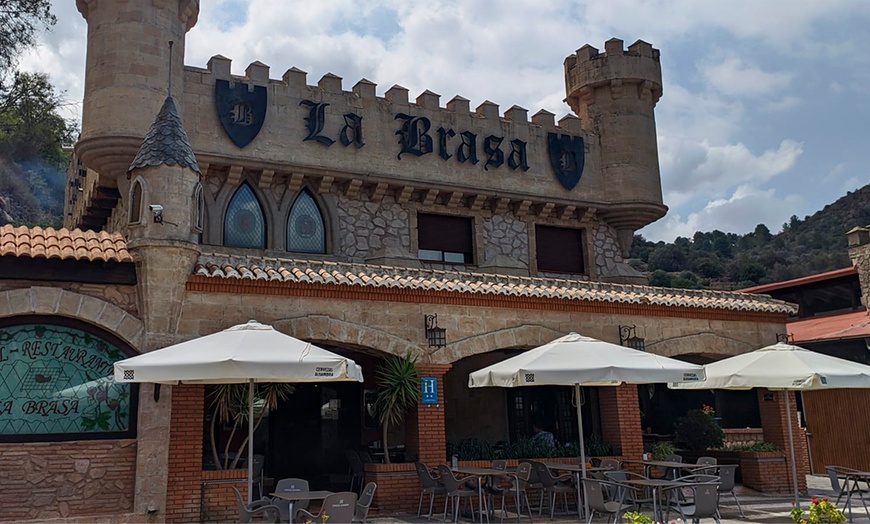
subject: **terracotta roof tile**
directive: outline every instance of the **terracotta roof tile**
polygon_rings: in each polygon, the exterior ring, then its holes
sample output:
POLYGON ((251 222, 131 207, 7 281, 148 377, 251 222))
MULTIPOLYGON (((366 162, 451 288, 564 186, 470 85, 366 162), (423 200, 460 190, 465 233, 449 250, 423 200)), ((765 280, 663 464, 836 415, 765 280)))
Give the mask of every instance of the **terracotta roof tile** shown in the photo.
POLYGON ((203 254, 193 270, 194 274, 214 278, 261 280, 273 280, 290 283, 334 284, 344 286, 377 287, 487 294, 597 301, 601 302, 645 304, 790 314, 796 314, 796 306, 764 295, 708 290, 689 290, 615 284, 578 280, 511 276, 461 271, 436 270, 321 261, 278 259, 265 259, 249 260, 242 257, 216 254, 203 254))
POLYGON ((54 259, 70 259, 96 261, 133 262, 132 258, 126 247, 126 242, 122 235, 114 233, 61 229, 34 227, 5 225, 0 227, 0 256, 9 256, 54 259))
POLYGON ((851 338, 862 338, 870 336, 870 317, 867 310, 858 311, 800 319, 792 321, 787 324, 788 331, 793 337, 795 343, 826 340, 830 341, 851 338))

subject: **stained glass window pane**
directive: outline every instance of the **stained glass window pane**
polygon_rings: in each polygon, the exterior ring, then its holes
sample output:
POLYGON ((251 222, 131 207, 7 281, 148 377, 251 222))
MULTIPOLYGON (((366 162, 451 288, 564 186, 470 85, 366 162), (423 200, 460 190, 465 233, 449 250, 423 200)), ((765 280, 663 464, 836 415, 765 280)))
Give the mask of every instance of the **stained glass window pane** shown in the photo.
POLYGON ((131 430, 131 388, 129 384, 116 383, 113 378, 113 363, 126 357, 120 349, 102 338, 70 327, 48 324, 26 324, 0 327, 0 440, 23 435, 35 436, 42 435, 75 434, 79 438, 82 434, 123 433, 131 430))
POLYGON ((325 253, 325 231, 323 218, 313 197, 307 191, 303 191, 297 198, 289 214, 287 226, 287 251, 314 253, 325 253))
POLYGON ((235 247, 258 248, 265 248, 265 222, 261 206, 249 185, 243 184, 235 193, 228 206, 224 226, 224 245, 235 247))

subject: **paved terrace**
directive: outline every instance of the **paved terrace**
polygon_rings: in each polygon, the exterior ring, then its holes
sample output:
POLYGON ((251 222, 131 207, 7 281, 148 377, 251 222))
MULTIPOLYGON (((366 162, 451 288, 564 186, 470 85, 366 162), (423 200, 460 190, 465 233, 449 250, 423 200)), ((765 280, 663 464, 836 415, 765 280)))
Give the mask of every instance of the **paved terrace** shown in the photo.
MULTIPOLYGON (((791 503, 792 497, 785 495, 767 495, 737 486, 737 492, 746 517, 742 519, 732 496, 724 495, 721 500, 722 524, 743 524, 747 522, 762 523, 792 523, 788 513, 792 508, 791 503)), ((809 475, 807 480, 810 496, 828 497, 833 501, 837 500, 827 477, 809 475)), ((367 521, 376 524, 427 523, 425 514, 418 520, 415 515, 375 516, 367 521)), ((535 518, 535 522, 576 523, 580 520, 575 514, 568 516, 558 516, 552 522, 545 516, 535 518)), ((870 524, 870 520, 858 500, 853 522, 865 524, 870 524)), ((597 516, 593 522, 598 523, 609 522, 605 516, 597 516)), ((435 513, 431 522, 440 522, 441 513, 435 513)), ((515 519, 506 519, 505 523, 516 523, 515 519)), ((713 519, 702 519, 702 523, 713 522, 713 519)), ((672 512, 670 521, 678 521, 672 512)), ((501 520, 496 516, 491 522, 497 523, 501 520)), ((425 496, 424 507, 429 499, 425 496)), ((528 524, 527 517, 521 521, 528 524)), ((650 513, 648 508, 643 513, 650 513)), ((534 510, 532 515, 536 517, 534 510)))

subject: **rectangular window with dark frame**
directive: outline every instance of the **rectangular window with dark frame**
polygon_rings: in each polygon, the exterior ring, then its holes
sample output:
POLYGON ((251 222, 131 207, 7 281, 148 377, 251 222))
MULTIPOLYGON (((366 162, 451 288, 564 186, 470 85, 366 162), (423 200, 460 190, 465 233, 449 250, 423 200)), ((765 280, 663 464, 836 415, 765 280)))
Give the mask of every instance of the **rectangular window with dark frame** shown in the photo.
POLYGON ((421 260, 449 263, 466 264, 472 264, 474 259, 473 254, 474 248, 473 219, 469 217, 453 216, 417 213, 419 256, 421 260))
POLYGON ((536 225, 535 231, 536 243, 537 269, 541 272, 572 273, 585 273, 585 230, 540 225, 536 225))

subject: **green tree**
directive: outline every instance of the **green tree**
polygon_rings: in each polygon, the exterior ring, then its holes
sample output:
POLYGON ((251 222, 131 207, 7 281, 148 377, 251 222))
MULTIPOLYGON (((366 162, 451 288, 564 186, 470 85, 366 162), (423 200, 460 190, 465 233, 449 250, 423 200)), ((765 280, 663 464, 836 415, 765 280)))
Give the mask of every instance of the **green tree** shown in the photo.
POLYGON ((417 375, 416 365, 417 359, 409 353, 404 356, 389 356, 381 366, 378 372, 378 383, 375 398, 375 407, 382 425, 383 443, 385 462, 389 463, 388 433, 389 427, 400 424, 407 413, 418 403, 421 396, 420 381, 417 375))
POLYGON ((5 76, 15 65, 20 54, 25 50, 36 45, 38 29, 47 29, 56 23, 56 18, 50 11, 51 4, 50 0, 4 0, 0 9, 0 87, 5 76))
POLYGON ((649 285, 653 286, 664 287, 671 287, 672 278, 670 274, 662 270, 658 269, 653 271, 649 276, 649 285))
POLYGON ((664 244, 653 251, 649 256, 649 265, 651 270, 660 269, 664 271, 673 272, 680 271, 688 268, 686 252, 679 247, 673 244, 664 244))

